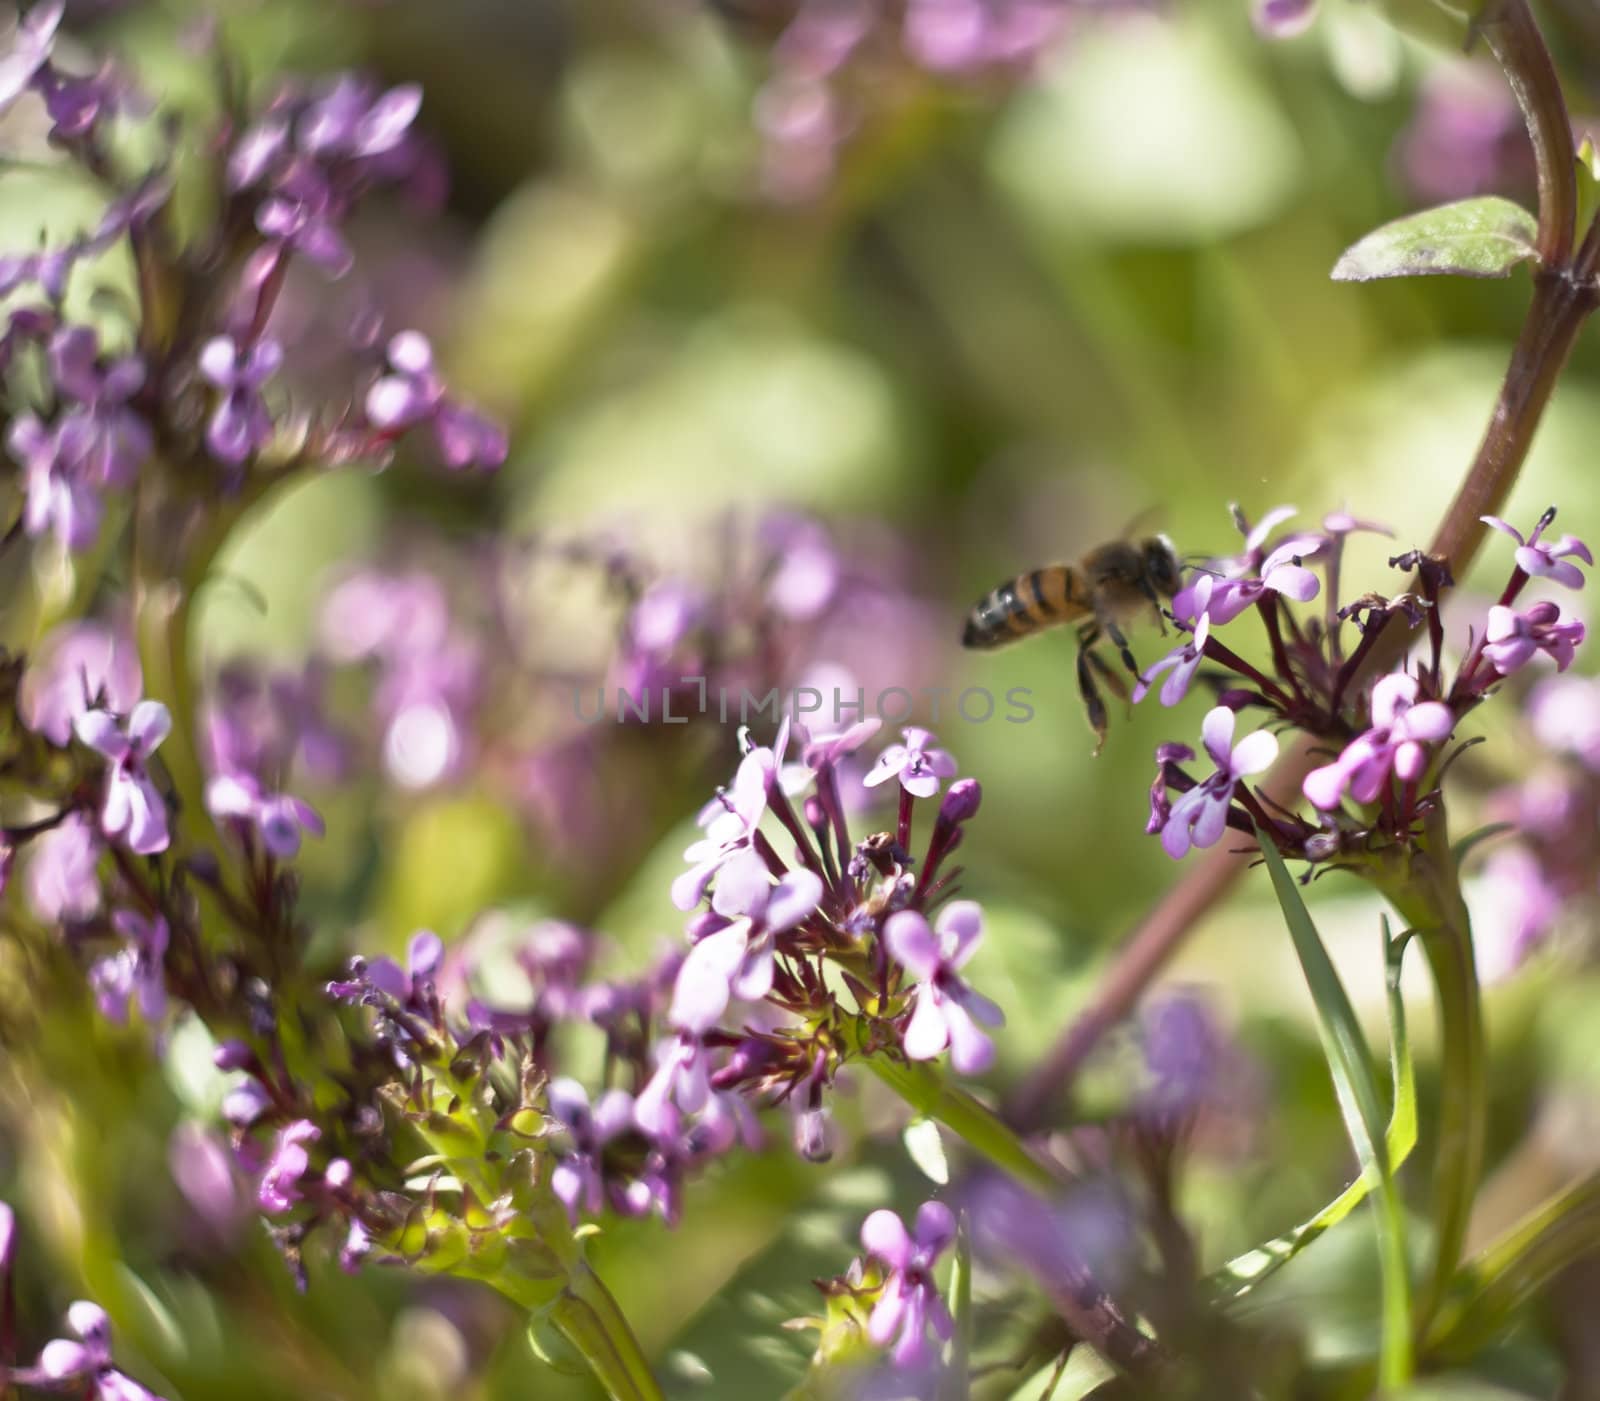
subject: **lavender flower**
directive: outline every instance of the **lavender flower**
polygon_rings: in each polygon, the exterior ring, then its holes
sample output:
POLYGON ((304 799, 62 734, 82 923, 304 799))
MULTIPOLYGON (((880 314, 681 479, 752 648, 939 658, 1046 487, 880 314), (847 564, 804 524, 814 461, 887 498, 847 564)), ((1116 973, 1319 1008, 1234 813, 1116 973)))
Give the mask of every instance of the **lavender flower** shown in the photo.
POLYGON ((73 813, 56 826, 35 838, 30 846, 24 886, 30 907, 38 918, 52 924, 85 921, 98 912, 102 895, 96 872, 102 848, 92 823, 82 813, 73 813))
POLYGON ((169 842, 166 803, 149 776, 145 763, 171 731, 171 717, 166 707, 158 702, 145 700, 134 706, 125 729, 112 714, 102 710, 87 711, 75 718, 74 729, 78 739, 111 761, 101 819, 102 830, 108 837, 124 839, 129 849, 140 856, 164 851, 169 842))
POLYGON ((387 356, 390 371, 370 388, 365 403, 367 418, 377 429, 396 434, 425 422, 430 423, 443 461, 452 469, 499 466, 508 455, 505 434, 483 416, 449 399, 434 367, 432 346, 420 332, 412 330, 396 334, 388 343, 387 356))
POLYGON ((49 59, 53 48, 55 35, 64 13, 64 0, 47 0, 35 5, 17 21, 8 49, 0 58, 0 113, 10 106, 30 85, 49 59))
POLYGON ((737 771, 731 789, 721 792, 700 814, 699 823, 706 835, 685 850, 685 859, 694 864, 673 882, 670 896, 675 907, 685 912, 698 904, 715 874, 738 853, 748 849, 767 806, 768 798, 780 761, 773 749, 754 748, 745 756, 737 771))
POLYGON ((657 1069, 634 1103, 634 1120, 643 1132, 655 1139, 670 1139, 678 1130, 679 1121, 674 1106, 686 1113, 697 1113, 705 1108, 711 1096, 706 1047, 696 1035, 685 1033, 657 1047, 657 1069))
POLYGON ((913 1060, 931 1059, 949 1046, 953 1066, 963 1074, 980 1074, 994 1062, 994 1043, 976 1024, 997 1027, 1004 1024, 1003 1012, 993 1002, 974 991, 960 978, 958 970, 971 959, 982 936, 982 914, 976 902, 956 901, 942 909, 932 930, 922 914, 907 909, 891 915, 884 925, 884 939, 890 953, 916 981, 915 1006, 903 1036, 904 1053, 913 1060))
POLYGON ((603 1205, 603 1177, 601 1159, 605 1145, 631 1127, 634 1115, 633 1097, 618 1088, 605 1091, 591 1110, 590 1099, 580 1083, 569 1077, 557 1077, 550 1082, 547 1092, 551 1115, 562 1125, 571 1146, 552 1170, 551 1186, 575 1225, 581 1212, 596 1216, 603 1205))
POLYGON ((883 1208, 868 1215, 860 1231, 863 1248, 886 1269, 882 1291, 868 1321, 868 1336, 877 1347, 892 1345, 891 1356, 897 1367, 911 1369, 928 1363, 934 1352, 928 1336, 930 1330, 938 1340, 949 1341, 955 1326, 932 1275, 934 1263, 955 1238, 957 1222, 947 1206, 931 1200, 919 1207, 913 1232, 908 1233, 898 1214, 883 1208))
POLYGON ((127 403, 144 384, 146 375, 142 360, 132 355, 101 365, 95 331, 75 325, 58 331, 50 340, 49 359, 56 388, 73 403, 58 425, 58 443, 77 443, 74 453, 88 479, 96 485, 112 487, 129 485, 153 449, 149 425, 127 403))
POLYGON ((34 539, 50 531, 67 550, 81 551, 93 544, 99 533, 103 510, 96 487, 87 474, 87 456, 90 445, 82 419, 65 421, 53 429, 47 427, 32 412, 17 415, 6 436, 11 455, 23 467, 25 499, 23 522, 26 533, 34 539))
POLYGON ((70 743, 76 718, 88 710, 102 707, 115 713, 127 713, 141 698, 143 682, 137 649, 121 629, 86 620, 57 627, 33 653, 21 687, 19 710, 25 725, 60 748, 70 743))
POLYGON ((1182 620, 1189 620, 1204 614, 1215 626, 1228 623, 1253 606, 1270 591, 1303 603, 1317 596, 1321 585, 1316 575, 1302 565, 1301 560, 1321 547, 1322 539, 1318 536, 1299 536, 1284 542, 1267 555, 1256 577, 1214 579, 1205 575, 1189 590, 1182 591, 1174 601, 1174 613, 1182 620))
POLYGON ((309 804, 289 794, 263 792, 260 783, 251 776, 239 774, 219 774, 208 782, 205 795, 207 808, 216 817, 236 820, 256 828, 265 849, 280 860, 290 860, 298 853, 304 831, 321 837, 325 830, 321 817, 309 804))
POLYGON ((274 423, 259 390, 278 371, 283 361, 282 347, 275 341, 266 337, 249 346, 238 346, 230 336, 218 336, 207 342, 200 352, 198 363, 202 376, 223 393, 207 426, 205 438, 208 450, 217 461, 235 469, 270 442, 274 423))
POLYGON ((166 998, 163 963, 170 936, 166 919, 159 915, 147 918, 129 910, 117 910, 112 917, 112 925, 124 941, 121 950, 93 961, 88 974, 101 1014, 118 1026, 126 1022, 130 1004, 136 1004, 145 1022, 155 1024, 165 1014, 166 998))
POLYGON ((1503 605, 1492 606, 1489 611, 1484 638, 1483 653, 1501 675, 1509 675, 1525 666, 1538 652, 1545 651, 1556 663, 1559 671, 1565 671, 1574 658, 1575 648, 1585 639, 1585 626, 1580 620, 1561 618, 1561 608, 1553 602, 1539 602, 1521 613, 1503 605))
POLYGON ((1376 799, 1393 772, 1408 783, 1420 778, 1427 765, 1426 743, 1447 739, 1456 722, 1448 706, 1436 701, 1417 703, 1418 681, 1406 673, 1393 673, 1381 679, 1373 689, 1371 702, 1372 728, 1355 738, 1333 763, 1317 768, 1307 775, 1302 786, 1305 797, 1315 806, 1326 811, 1338 807, 1347 789, 1354 801, 1365 804, 1376 799))
POLYGON ((774 974, 774 936, 794 927, 815 909, 824 892, 820 878, 806 870, 788 872, 775 886, 763 860, 747 849, 735 854, 720 871, 713 901, 712 928, 699 939, 679 969, 669 1021, 682 1029, 704 1033, 717 1023, 732 997, 758 1001, 771 990, 774 974), (727 916, 746 916, 730 923, 727 916))
POLYGON ((1556 510, 1552 507, 1542 515, 1531 534, 1526 539, 1511 525, 1499 517, 1483 515, 1482 522, 1516 540, 1518 545, 1515 555, 1516 565, 1529 576, 1548 578, 1571 589, 1582 589, 1584 582, 1584 575, 1567 557, 1574 557, 1591 566, 1594 562, 1591 552, 1583 541, 1569 534, 1564 534, 1555 542, 1544 541, 1541 537, 1554 518, 1556 510))
POLYGON ((301 1198, 300 1183, 309 1169, 309 1153, 306 1145, 321 1138, 320 1130, 308 1120, 300 1119, 287 1125, 278 1132, 271 1156, 259 1183, 257 1198, 260 1209, 269 1214, 280 1214, 287 1211, 301 1198))
MULTIPOLYGON (((1181 859, 1192 847, 1205 848, 1215 845, 1225 830, 1234 790, 1242 779, 1267 770, 1278 756, 1278 741, 1268 731, 1256 731, 1235 745, 1233 739, 1237 717, 1226 705, 1210 709, 1202 724, 1202 742, 1215 767, 1214 773, 1173 802, 1161 821, 1146 830, 1160 831, 1163 848, 1175 859, 1181 859)), ((1158 815, 1152 812, 1153 825, 1158 815)))
POLYGON ((161 1401, 156 1395, 113 1366, 111 1354, 110 1320, 103 1309, 89 1301, 79 1300, 68 1307, 67 1324, 74 1337, 55 1339, 44 1346, 34 1367, 14 1374, 14 1380, 26 1385, 61 1390, 73 1384, 83 1389, 78 1393, 94 1401, 161 1401))
POLYGON ((883 750, 863 781, 869 788, 897 777, 903 790, 915 797, 928 798, 938 794, 941 779, 954 776, 957 771, 956 760, 946 751, 933 746, 934 735, 925 729, 910 727, 902 731, 904 744, 891 744, 883 750))
MULTIPOLYGON (((1161 687, 1160 701, 1163 706, 1174 706, 1183 699, 1201 663, 1211 624, 1205 605, 1209 600, 1209 587, 1203 596, 1196 595, 1200 615, 1190 638, 1154 663, 1141 675, 1132 692, 1132 699, 1136 703, 1143 699, 1162 672, 1171 672, 1161 687)), ((1208 577, 1201 582, 1210 585, 1208 577)))
POLYGON ((1314 21, 1317 11, 1317 0, 1254 0, 1252 7, 1252 18, 1258 32, 1264 37, 1278 40, 1292 38, 1306 31, 1314 21))

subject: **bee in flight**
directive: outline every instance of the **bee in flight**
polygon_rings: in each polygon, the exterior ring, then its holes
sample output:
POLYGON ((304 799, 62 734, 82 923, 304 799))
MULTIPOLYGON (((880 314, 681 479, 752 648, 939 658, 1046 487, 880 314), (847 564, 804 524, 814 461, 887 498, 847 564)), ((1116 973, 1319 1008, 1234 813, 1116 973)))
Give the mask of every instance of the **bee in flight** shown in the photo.
POLYGON ((1095 754, 1103 747, 1108 726, 1106 709, 1096 676, 1121 698, 1128 699, 1127 684, 1096 648, 1104 637, 1114 644, 1126 669, 1137 679, 1140 673, 1121 626, 1148 607, 1165 633, 1160 601, 1172 598, 1180 588, 1183 565, 1166 536, 1158 535, 1139 540, 1119 540, 1094 548, 1077 563, 1045 566, 1003 582, 972 607, 967 617, 961 642, 969 649, 991 650, 1056 626, 1078 622, 1077 679, 1097 741, 1095 754))

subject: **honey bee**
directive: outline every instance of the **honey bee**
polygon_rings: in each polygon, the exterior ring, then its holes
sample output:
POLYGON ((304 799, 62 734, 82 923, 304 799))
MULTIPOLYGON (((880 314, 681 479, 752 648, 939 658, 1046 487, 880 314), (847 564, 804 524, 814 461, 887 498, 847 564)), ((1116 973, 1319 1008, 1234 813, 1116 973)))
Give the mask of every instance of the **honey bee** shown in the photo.
POLYGON ((1161 600, 1172 598, 1180 589, 1183 566, 1168 538, 1158 534, 1141 540, 1118 540, 1092 549, 1077 563, 1045 566, 1003 582, 972 607, 967 617, 961 643, 969 649, 991 650, 1053 627, 1078 622, 1077 680, 1097 740, 1095 754, 1103 747, 1108 726, 1106 709, 1096 677, 1125 701, 1129 695, 1126 683, 1096 649, 1103 636, 1113 642, 1127 671, 1137 678, 1141 675, 1121 626, 1148 606, 1164 634, 1161 600))

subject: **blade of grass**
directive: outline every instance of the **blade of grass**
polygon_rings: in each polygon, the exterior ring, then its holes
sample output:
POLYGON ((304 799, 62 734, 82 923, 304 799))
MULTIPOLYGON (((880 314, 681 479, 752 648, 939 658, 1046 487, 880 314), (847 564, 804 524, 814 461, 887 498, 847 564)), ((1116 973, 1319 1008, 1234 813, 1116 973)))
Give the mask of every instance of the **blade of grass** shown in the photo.
MULTIPOLYGON (((1259 845, 1315 1006, 1321 1040, 1344 1121, 1374 1201, 1382 1288, 1382 1332, 1379 1361, 1379 1382, 1386 1388, 1405 1386, 1413 1372, 1410 1303, 1403 1216, 1380 1123, 1379 1093, 1367 1044, 1346 992, 1289 871, 1273 845, 1258 834, 1259 845)), ((1390 943, 1385 926, 1386 963, 1393 965, 1387 954, 1390 943)), ((1398 992, 1390 990, 1391 1009, 1398 992)))
MULTIPOLYGON (((1369 1195, 1370 1182, 1364 1174, 1315 1214, 1288 1231, 1238 1255, 1213 1272, 1206 1283, 1214 1300, 1222 1306, 1240 1301, 1333 1226, 1345 1219, 1369 1195)), ((1401 963, 1408 936, 1391 940, 1386 922, 1384 929, 1393 1090, 1393 1106, 1384 1141, 1390 1172, 1395 1172, 1415 1148, 1418 1132, 1416 1081, 1399 981, 1401 963)))

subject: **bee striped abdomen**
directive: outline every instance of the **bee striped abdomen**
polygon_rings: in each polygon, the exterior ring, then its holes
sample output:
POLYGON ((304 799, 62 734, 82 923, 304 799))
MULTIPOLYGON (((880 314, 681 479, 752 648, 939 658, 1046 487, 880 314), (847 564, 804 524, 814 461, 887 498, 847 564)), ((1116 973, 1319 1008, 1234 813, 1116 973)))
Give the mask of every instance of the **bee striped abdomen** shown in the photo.
POLYGON ((1046 628, 1083 616, 1088 606, 1077 597, 1083 593, 1071 567, 1058 565, 1038 569, 1002 583, 973 607, 966 621, 962 639, 964 647, 989 650, 1046 628))

